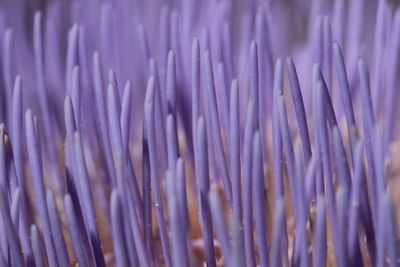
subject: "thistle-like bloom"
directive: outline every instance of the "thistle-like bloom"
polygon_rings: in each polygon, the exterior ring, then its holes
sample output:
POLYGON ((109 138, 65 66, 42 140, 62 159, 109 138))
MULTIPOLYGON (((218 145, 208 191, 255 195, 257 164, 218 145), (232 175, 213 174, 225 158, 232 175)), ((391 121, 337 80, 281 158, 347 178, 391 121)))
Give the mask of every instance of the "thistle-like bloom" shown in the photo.
POLYGON ((390 0, 311 0, 272 1, 186 0, 73 0, 69 1, 29 0, 3 0, 0 7, 0 266, 139 266, 148 267, 227 266, 231 267, 280 266, 398 266, 399 163, 399 136, 400 32, 400 9, 390 0))

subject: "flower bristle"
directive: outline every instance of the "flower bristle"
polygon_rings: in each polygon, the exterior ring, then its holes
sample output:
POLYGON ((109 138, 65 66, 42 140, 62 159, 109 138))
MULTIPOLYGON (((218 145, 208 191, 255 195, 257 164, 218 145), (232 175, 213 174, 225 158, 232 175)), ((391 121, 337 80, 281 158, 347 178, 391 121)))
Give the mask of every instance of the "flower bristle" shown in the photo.
POLYGON ((363 1, 325 0, 261 1, 131 0, 77 1, 22 0, 0 2, 0 266, 140 266, 147 267, 226 266, 230 267, 281 266, 399 266, 399 251, 399 146, 400 126, 398 119, 400 52, 400 10, 396 2, 385 0, 363 1))

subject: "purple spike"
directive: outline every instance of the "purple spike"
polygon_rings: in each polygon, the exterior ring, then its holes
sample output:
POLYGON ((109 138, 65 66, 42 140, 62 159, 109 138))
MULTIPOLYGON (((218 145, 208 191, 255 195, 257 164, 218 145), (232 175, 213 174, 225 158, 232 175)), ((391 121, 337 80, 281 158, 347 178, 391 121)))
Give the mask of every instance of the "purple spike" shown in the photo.
MULTIPOLYGON (((127 256, 128 256, 128 261, 130 265, 134 265, 138 264, 139 259, 138 258, 137 250, 136 250, 133 231, 131 225, 132 225, 131 220, 132 220, 131 215, 129 209, 129 205, 133 206, 133 204, 131 203, 123 203, 124 205, 122 206, 123 210, 122 213, 127 215, 123 217, 124 221, 123 228, 124 226, 124 233, 123 237, 125 238, 125 243, 128 251, 130 251, 127 256)), ((138 216, 136 220, 140 220, 141 216, 138 216)), ((131 199, 128 199, 131 202, 135 202, 131 199)), ((127 199, 125 196, 124 199, 127 199)), ((129 182, 128 180, 128 184, 130 184, 129 182)), ((128 192, 129 188, 127 188, 128 192)))
MULTIPOLYGON (((323 195, 324 189, 323 169, 322 162, 322 157, 321 142, 319 136, 319 120, 317 120, 317 116, 318 116, 320 111, 317 102, 318 101, 317 94, 314 93, 312 101, 313 115, 314 118, 313 122, 314 130, 314 154, 316 162, 316 175, 315 179, 316 191, 316 196, 323 195)), ((314 92, 317 91, 318 80, 317 75, 317 68, 314 64, 313 73, 313 83, 312 88, 314 92)))
POLYGON ((348 266, 348 258, 346 246, 347 227, 348 219, 347 213, 348 211, 348 203, 349 199, 348 194, 348 188, 344 185, 340 185, 338 189, 336 194, 337 210, 337 220, 338 218, 337 224, 338 230, 337 228, 338 235, 336 239, 339 241, 335 244, 336 258, 335 256, 337 266, 348 266))
POLYGON ((0 252, 0 265, 3 266, 7 266, 6 259, 5 260, 4 256, 2 252, 0 252))
POLYGON ((371 97, 369 79, 369 75, 366 63, 363 59, 359 59, 358 64, 358 70, 360 81, 360 85, 362 105, 363 130, 364 134, 364 140, 365 145, 366 155, 368 166, 368 171, 367 175, 368 183, 371 199, 371 204, 372 218, 378 218, 375 215, 378 198, 376 190, 376 182, 374 178, 375 174, 375 165, 373 161, 372 140, 372 134, 374 122, 375 121, 374 117, 372 104, 371 97))
MULTIPOLYGON (((267 147, 264 143, 264 130, 265 126, 264 122, 265 116, 262 114, 265 112, 265 108, 263 99, 264 95, 260 88, 259 79, 259 53, 258 47, 256 41, 252 41, 250 45, 250 68, 249 72, 250 80, 250 92, 251 90, 250 96, 254 101, 255 107, 255 111, 256 123, 259 129, 260 133, 262 147, 267 147)), ((263 148, 263 158, 266 158, 266 152, 263 148)))
POLYGON ((84 213, 85 223, 89 233, 90 241, 92 245, 97 265, 101 266, 105 266, 105 263, 101 246, 100 238, 97 224, 92 192, 90 184, 89 176, 86 164, 85 159, 81 137, 79 132, 75 132, 74 137, 74 146, 75 156, 77 167, 78 182, 78 186, 80 189, 80 204, 84 213))
POLYGON ((304 157, 305 161, 308 162, 310 161, 312 153, 307 122, 304 106, 303 99, 297 75, 297 72, 292 58, 288 57, 286 61, 292 96, 293 104, 295 109, 298 127, 303 149, 304 157))
POLYGON ((179 208, 177 196, 177 192, 175 186, 175 177, 171 176, 176 172, 167 171, 166 178, 167 187, 168 205, 168 212, 170 220, 171 237, 172 245, 172 254, 173 258, 174 266, 181 267, 189 266, 188 250, 186 241, 187 241, 186 231, 181 231, 186 227, 183 224, 182 216, 180 216, 179 212, 179 208))
MULTIPOLYGON (((13 33, 12 29, 7 29, 4 34, 3 53, 3 60, 2 64, 3 72, 4 79, 6 100, 5 103, 8 109, 9 109, 8 105, 11 104, 12 100, 12 90, 13 68, 13 64, 14 66, 13 59, 14 61, 13 54, 13 33)), ((8 121, 10 118, 10 114, 6 114, 8 121)))
POLYGON ((43 179, 42 160, 40 154, 40 148, 38 142, 38 134, 35 129, 34 122, 32 115, 32 111, 28 110, 25 117, 26 133, 26 137, 27 149, 29 161, 31 168, 35 194, 36 198, 36 204, 38 209, 40 221, 43 229, 46 251, 48 258, 49 264, 53 266, 58 266, 50 225, 50 223, 45 196, 45 187, 43 179))
POLYGON ((233 258, 232 259, 232 265, 230 266, 237 267, 245 266, 245 257, 243 239, 243 228, 239 222, 240 222, 237 217, 233 212, 230 217, 231 232, 232 240, 232 246, 231 246, 233 258))
MULTIPOLYGON (((146 267, 151 266, 151 262, 149 258, 149 253, 150 255, 152 251, 151 249, 153 248, 148 249, 144 239, 142 238, 140 228, 139 221, 136 211, 135 213, 135 208, 133 205, 134 201, 132 196, 133 195, 128 193, 129 201, 128 200, 129 216, 129 220, 131 225, 132 233, 137 251, 138 257, 138 259, 140 263, 140 265, 146 267)), ((151 223, 150 225, 150 231, 151 229, 151 223)), ((126 227, 128 226, 123 225, 126 227)), ((133 253, 128 253, 131 254, 133 253)))
POLYGON ((131 189, 135 200, 136 206, 140 209, 140 214, 139 218, 143 218, 143 202, 140 193, 136 175, 132 162, 131 156, 129 152, 129 139, 130 135, 131 115, 131 82, 127 81, 125 85, 123 97, 122 102, 120 121, 122 138, 123 146, 123 152, 122 156, 127 164, 127 168, 126 166, 125 170, 128 174, 126 176, 131 178, 127 181, 132 184, 131 189))
POLYGON ((6 158, 5 143, 5 126, 4 124, 0 124, 0 139, 1 137, 0 144, 0 186, 3 190, 6 197, 7 202, 8 204, 10 193, 10 183, 9 178, 7 174, 6 158))
POLYGON ((382 195, 381 196, 380 201, 381 205, 380 209, 384 210, 383 215, 387 221, 387 242, 386 246, 388 251, 387 253, 389 254, 390 266, 395 267, 399 265, 398 260, 398 248, 396 234, 397 230, 396 223, 396 219, 394 213, 394 209, 392 201, 387 193, 382 195))
POLYGON ((280 266, 282 261, 281 260, 282 239, 283 231, 284 228, 287 228, 283 225, 286 223, 284 219, 285 218, 284 213, 285 213, 284 200, 278 197, 275 207, 274 222, 272 239, 271 250, 271 262, 270 260, 271 266, 280 266))
POLYGON ((145 111, 146 129, 145 129, 148 140, 149 157, 150 167, 151 181, 153 186, 154 198, 154 204, 156 208, 162 246, 163 248, 163 252, 167 267, 168 266, 172 266, 172 263, 170 250, 167 233, 166 224, 164 216, 162 198, 160 184, 160 178, 158 173, 157 154, 154 118, 154 79, 152 76, 149 80, 146 94, 145 105, 145 111))
MULTIPOLYGON (((125 189, 125 194, 124 198, 128 200, 128 203, 123 203, 124 213, 128 213, 128 210, 131 206, 137 209, 137 217, 136 219, 139 226, 142 227, 144 223, 143 220, 143 216, 144 212, 143 208, 143 202, 140 195, 139 188, 137 188, 137 183, 133 168, 132 163, 128 163, 129 165, 125 168, 124 173, 124 182, 126 182, 128 186, 125 189)), ((128 238, 131 243, 130 245, 133 245, 133 240, 129 234, 132 230, 127 226, 130 224, 127 216, 124 226, 129 229, 124 230, 128 232, 125 236, 128 238)), ((130 214, 129 217, 134 216, 130 214)))
MULTIPOLYGON (((38 145, 37 146, 39 153, 37 154, 41 155, 42 151, 41 144, 40 133, 39 129, 38 124, 37 116, 33 116, 32 120, 33 122, 33 128, 35 133, 35 137, 37 141, 38 145)), ((43 163, 42 157, 40 157, 40 164, 42 167, 42 161, 43 163)), ((26 118, 27 112, 30 111, 31 113, 31 110, 27 110, 25 113, 25 120, 26 118)), ((27 128, 26 125, 26 119, 25 122, 25 128, 27 128)), ((26 134, 25 135, 26 137, 26 134)))
MULTIPOLYGON (((378 112, 382 111, 382 96, 381 91, 384 87, 385 83, 382 66, 385 62, 384 58, 385 50, 388 45, 388 33, 389 25, 391 21, 391 5, 384 0, 378 2, 376 14, 376 19, 374 36, 373 51, 373 64, 374 70, 373 72, 374 104, 376 107, 378 112)), ((396 37, 393 39, 396 40, 396 37)))
POLYGON ((362 262, 361 253, 358 243, 358 231, 360 212, 361 192, 361 188, 363 183, 362 156, 363 150, 363 145, 361 141, 357 141, 354 145, 354 178, 351 195, 350 205, 350 209, 348 217, 347 243, 348 252, 348 256, 350 263, 354 265, 358 265, 362 262))
POLYGON ((317 161, 315 157, 312 157, 307 167, 305 179, 305 188, 306 206, 308 208, 312 200, 315 193, 315 185, 317 161))
POLYGON ((176 116, 177 112, 177 107, 176 76, 175 54, 171 49, 168 54, 168 59, 166 85, 166 93, 168 106, 168 113, 173 115, 176 116))
POLYGON ((15 168, 13 160, 12 148, 9 136, 6 132, 3 136, 4 140, 5 152, 5 157, 6 171, 9 181, 10 190, 11 196, 18 188, 18 182, 17 180, 15 168))
POLYGON ((313 69, 313 76, 315 80, 313 81, 316 83, 321 82, 321 86, 323 94, 324 101, 326 106, 325 107, 326 117, 330 127, 337 125, 337 121, 331 97, 326 83, 324 77, 318 64, 314 64, 313 69))
POLYGON ((179 151, 178 153, 179 147, 175 125, 176 125, 173 114, 169 114, 167 117, 166 125, 167 137, 168 158, 168 165, 170 170, 175 170, 176 166, 176 160, 177 162, 179 151))
POLYGON ((206 256, 206 260, 207 266, 214 267, 216 266, 215 255, 213 240, 213 235, 211 215, 210 207, 208 201, 208 194, 210 189, 208 156, 207 139, 206 128, 204 118, 200 117, 198 121, 197 130, 197 150, 198 155, 196 161, 196 177, 198 190, 199 212, 199 217, 201 221, 201 227, 203 235, 206 256))
POLYGON ((70 265, 67 249, 62 230, 61 226, 61 222, 58 213, 53 193, 51 190, 47 190, 46 198, 49 214, 51 229, 55 247, 57 256, 59 262, 61 267, 71 266, 70 265))
MULTIPOLYGON (((182 52, 181 44, 181 40, 180 15, 177 9, 175 7, 171 12, 170 21, 171 19, 170 26, 170 36, 171 50, 175 51, 176 57, 176 75, 177 81, 181 81, 185 79, 186 75, 186 71, 187 70, 182 68, 182 59, 181 50, 182 52)), ((181 91, 182 93, 185 91, 181 91)))
MULTIPOLYGON (((275 64, 274 77, 273 99, 272 102, 273 106, 272 113, 273 148, 274 164, 274 172, 275 194, 277 199, 284 199, 284 189, 283 166, 282 134, 281 136, 280 122, 278 108, 278 96, 283 94, 283 73, 282 60, 278 59, 275 64)), ((283 227, 283 240, 281 246, 283 253, 283 262, 286 263, 288 262, 287 254, 286 252, 288 248, 288 238, 287 231, 286 227, 283 227)), ((285 219, 285 213, 284 216, 284 221, 285 219)))
POLYGON ((252 144, 253 136, 255 129, 255 108, 254 101, 250 100, 247 107, 246 123, 245 128, 243 150, 243 193, 242 197, 243 215, 243 222, 244 238, 246 262, 246 266, 255 266, 254 252, 253 235, 253 223, 252 190, 252 144))
POLYGON ((385 264, 387 244, 388 237, 387 218, 385 218, 386 213, 387 213, 384 201, 384 192, 379 192, 378 205, 377 209, 378 208, 377 212, 378 216, 377 220, 376 241, 376 259, 375 266, 384 266, 385 264))
MULTIPOLYGON (((264 111, 268 108, 272 107, 272 101, 269 99, 273 96, 273 92, 270 90, 267 91, 266 88, 273 86, 273 54, 271 43, 271 39, 270 26, 268 22, 268 13, 261 7, 259 7, 255 19, 255 34, 257 42, 259 49, 258 53, 259 55, 259 73, 262 75, 259 75, 260 93, 260 110, 264 111)), ((261 123, 264 124, 265 122, 261 123)))
MULTIPOLYGON (((72 195, 68 195, 70 203, 63 202, 64 206, 65 217, 67 222, 67 226, 66 228, 69 232, 74 251, 77 259, 80 264, 82 263, 81 256, 86 258, 85 253, 91 257, 92 258, 91 250, 91 246, 88 240, 88 235, 84 223, 83 219, 82 212, 79 206, 77 193, 75 187, 69 184, 68 189, 72 195), (76 207, 77 214, 76 217, 72 206, 76 207)), ((86 266, 90 266, 87 263, 86 266)))
POLYGON ((18 242, 18 237, 13 224, 10 212, 4 190, 0 187, 0 212, 2 219, 5 231, 10 249, 12 266, 18 266, 16 267, 22 266, 20 267, 24 266, 24 263, 21 251, 18 242))
POLYGON ((346 71, 344 60, 341 49, 338 43, 335 42, 333 46, 334 48, 334 53, 336 66, 336 70, 342 104, 347 124, 348 137, 350 141, 350 145, 353 146, 355 141, 355 139, 358 135, 356 125, 355 117, 353 109, 353 105, 351 93, 346 71))
POLYGON ((338 171, 337 172, 338 179, 340 184, 342 184, 347 190, 350 188, 351 182, 351 178, 350 174, 349 167, 346 157, 346 151, 345 153, 343 142, 338 128, 337 127, 333 127, 332 131, 333 135, 333 149, 335 153, 335 157, 338 171))
POLYGON ((229 177, 227 164, 225 155, 223 145, 220 126, 218 119, 218 110, 217 106, 214 79, 213 70, 211 61, 211 57, 209 51, 204 51, 204 65, 206 84, 207 91, 206 95, 208 99, 208 106, 211 118, 212 130, 216 153, 220 163, 220 167, 222 174, 222 179, 224 187, 225 194, 227 199, 229 203, 232 203, 232 191, 230 179, 229 177))
MULTIPOLYGON (((162 164, 167 164, 167 148, 166 139, 165 120, 165 116, 168 112, 167 108, 165 108, 164 102, 167 97, 163 94, 162 87, 160 87, 158 70, 154 59, 149 59, 150 70, 150 74, 154 77, 155 81, 155 101, 156 99, 155 111, 156 131, 157 135, 158 143, 160 147, 161 153, 160 159, 162 164)), ((161 168, 164 169, 164 167, 161 168)))
POLYGON ((285 156, 288 175, 288 180, 289 182, 291 195, 293 196, 294 205, 296 209, 295 214, 297 216, 298 209, 297 205, 298 203, 295 199, 296 186, 295 185, 295 172, 293 144, 291 139, 288 121, 286 109, 284 101, 283 95, 277 95, 277 106, 279 115, 279 119, 280 131, 282 135, 282 139, 284 155, 285 156))
POLYGON ((313 62, 317 63, 318 64, 323 64, 323 17, 319 14, 315 19, 313 27, 312 45, 313 55, 313 62))
POLYGON ((73 77, 73 69, 77 62, 78 48, 78 37, 79 39, 78 31, 79 26, 75 23, 68 32, 68 40, 66 58, 66 64, 65 68, 66 72, 65 78, 66 91, 70 93, 71 94, 73 80, 72 75, 73 77))
POLYGON ((14 191, 11 197, 10 212, 13 224, 17 234, 19 230, 20 206, 20 190, 18 186, 14 191))
POLYGON ((263 161, 261 149, 261 139, 260 134, 258 131, 254 134, 253 147, 253 165, 252 169, 253 189, 253 198, 254 212, 256 233, 257 235, 258 249, 260 257, 260 266, 264 267, 268 267, 268 251, 267 236, 265 215, 266 199, 266 190, 264 182, 264 178, 263 161))
POLYGON ((300 147, 298 143, 295 147, 295 167, 296 175, 295 179, 296 189, 296 193, 294 197, 297 199, 299 210, 299 222, 297 227, 296 225, 296 242, 297 246, 295 248, 295 253, 297 250, 300 255, 300 262, 302 266, 309 266, 308 245, 307 233, 307 229, 308 210, 306 207, 305 199, 304 180, 303 182, 304 176, 304 171, 300 147))
MULTIPOLYGON (((199 117, 200 109, 200 48, 199 39, 195 36, 192 43, 192 63, 191 61, 192 73, 191 75, 192 79, 192 120, 193 136, 193 140, 195 140, 194 145, 196 144, 197 136, 197 122, 199 117)), ((196 154, 196 147, 193 148, 196 154)))
POLYGON ((384 159, 383 144, 381 130, 379 126, 380 125, 376 125, 373 130, 372 143, 372 148, 375 173, 375 177, 377 189, 379 194, 380 194, 384 191, 386 187, 385 174, 384 159))
POLYGON ((364 59, 360 58, 358 62, 358 67, 360 83, 360 87, 361 91, 363 107, 366 109, 364 110, 363 108, 363 120, 365 119, 368 129, 371 130, 375 121, 374 113, 372 104, 371 93, 369 77, 369 72, 367 66, 367 65, 364 59))
POLYGON ((326 221, 326 216, 324 199, 321 195, 317 200, 317 210, 316 214, 317 214, 316 224, 314 232, 313 251, 313 262, 314 266, 326 266, 327 262, 327 244, 326 221))
MULTIPOLYGON (((149 148, 147 132, 147 124, 150 124, 149 120, 145 117, 143 123, 143 129, 142 164, 143 203, 143 212, 144 234, 144 238, 146 245, 146 249, 151 257, 153 253, 152 228, 152 219, 151 188, 150 167, 149 148)), ((154 87, 154 77, 150 77, 148 81, 146 90, 147 94, 151 93, 155 90, 151 88, 154 87)), ((134 213, 132 216, 135 218, 134 213)))
POLYGON ((76 175, 75 173, 76 171, 73 167, 75 164, 74 147, 73 143, 74 133, 76 129, 75 119, 74 114, 74 110, 72 104, 71 98, 67 95, 64 102, 64 114, 65 120, 66 138, 65 142, 66 144, 65 153, 66 163, 65 161, 66 167, 66 172, 68 172, 72 174, 73 179, 74 183, 78 183, 75 179, 76 175))
MULTIPOLYGON (((280 129, 282 136, 283 149, 285 156, 288 175, 289 186, 292 197, 293 205, 295 209, 294 212, 295 217, 297 220, 301 220, 301 216, 299 214, 302 210, 300 203, 296 198, 296 185, 295 178, 296 174, 294 158, 293 144, 291 139, 287 115, 283 95, 277 95, 276 97, 279 116, 279 121, 280 129)), ((287 254, 285 250, 285 258, 287 254)))
POLYGON ((124 242, 123 221, 122 217, 121 206, 118 194, 116 190, 113 190, 111 194, 111 222, 113 237, 114 249, 116 264, 117 267, 121 267, 126 266, 126 250, 124 242))
POLYGON ((22 140, 23 140, 22 134, 23 134, 22 130, 23 126, 22 110, 22 83, 21 78, 19 75, 15 78, 13 94, 12 113, 12 119, 10 123, 11 129, 11 141, 13 149, 14 162, 18 179, 19 186, 24 193, 25 190, 24 172, 23 165, 23 144, 22 140))
POLYGON ((327 206, 329 210, 330 219, 332 228, 334 244, 336 258, 340 256, 340 246, 337 239, 339 235, 338 236, 336 205, 335 197, 334 192, 333 181, 329 143, 327 125, 327 119, 325 115, 326 101, 324 95, 323 86, 321 82, 317 82, 316 93, 316 99, 317 111, 316 118, 318 130, 318 136, 319 142, 321 146, 321 158, 322 162, 325 191, 327 206))
POLYGON ((101 142, 104 158, 106 165, 109 179, 114 183, 116 182, 115 180, 114 167, 112 159, 112 155, 111 144, 109 136, 107 124, 106 109, 102 73, 100 63, 100 59, 97 50, 93 55, 93 76, 94 92, 96 108, 96 112, 97 122, 99 127, 101 142))
MULTIPOLYGON (((376 231, 375 218, 372 217, 372 213, 371 202, 368 197, 369 197, 368 193, 370 193, 366 190, 366 186, 365 184, 360 188, 362 189, 360 197, 360 215, 363 228, 365 232, 368 249, 369 255, 371 262, 375 262, 376 254, 376 235, 375 237, 376 231)), ((363 169, 363 179, 365 176, 363 167, 363 169)))
POLYGON ((273 144, 274 166, 274 173, 275 193, 278 198, 283 198, 284 196, 283 166, 282 140, 279 122, 279 117, 277 100, 277 96, 283 94, 283 76, 282 61, 279 59, 276 63, 275 67, 274 80, 274 88, 273 107, 274 105, 273 111, 272 125, 273 123, 273 144))
MULTIPOLYGON (((128 251, 132 252, 128 254, 128 260, 130 265, 136 265, 138 261, 138 257, 137 255, 132 231, 131 226, 129 215, 129 203, 126 202, 126 195, 123 187, 121 191, 117 188, 119 195, 121 199, 124 199, 124 202, 122 206, 122 214, 127 214, 122 218, 124 219, 123 224, 124 229, 124 233, 123 237, 125 238, 125 243, 128 251)), ((118 168, 117 173, 117 179, 122 181, 123 179, 122 171, 121 169, 123 168, 118 168)))
POLYGON ((239 220, 237 224, 242 225, 242 216, 241 183, 241 168, 240 161, 241 163, 240 150, 240 129, 239 106, 239 94, 238 83, 236 79, 232 81, 230 96, 230 104, 229 141, 229 145, 230 165, 232 181, 233 208, 234 212, 239 220))
POLYGON ((42 32, 42 15, 39 11, 35 13, 34 22, 34 39, 33 37, 34 48, 36 79, 36 84, 43 122, 44 132, 45 137, 47 141, 46 151, 48 151, 49 155, 49 159, 51 160, 56 182, 58 187, 58 191, 64 192, 64 185, 59 169, 53 136, 53 131, 56 129, 52 129, 49 106, 46 89, 44 68, 44 62, 42 32))
POLYGON ((90 90, 81 90, 81 110, 87 114, 87 117, 83 115, 82 116, 83 121, 82 126, 85 125, 86 130, 91 128, 95 126, 95 122, 94 113, 96 109, 92 109, 92 101, 84 101, 87 99, 94 100, 94 88, 92 71, 92 67, 89 66, 91 62, 87 46, 87 29, 83 26, 79 26, 79 41, 78 45, 79 51, 78 53, 79 57, 80 76, 82 83, 82 88, 90 88, 90 90))
POLYGON ((31 227, 31 234, 32 246, 35 262, 36 266, 45 266, 44 251, 42 246, 42 242, 39 230, 35 224, 34 223, 31 227))
POLYGON ((118 87, 117 78, 114 70, 110 69, 108 71, 108 84, 112 84, 114 91, 116 102, 116 104, 118 112, 119 114, 121 111, 121 105, 119 91, 118 87))
POLYGON ((123 157, 128 157, 129 151, 129 139, 130 135, 131 117, 132 95, 131 82, 127 81, 125 85, 123 95, 121 109, 120 121, 122 138, 123 144, 123 157))
POLYGON ((8 134, 5 131, 5 125, 0 123, 0 137, 2 138, 0 142, 0 169, 2 170, 1 179, 1 183, 3 188, 7 196, 7 200, 11 196, 18 186, 18 182, 15 175, 16 175, 14 166, 13 161, 12 149, 8 134))
POLYGON ((231 259, 230 255, 231 251, 228 234, 227 228, 224 216, 223 209, 217 190, 213 188, 209 191, 208 198, 214 223, 214 228, 220 243, 221 252, 224 260, 225 265, 228 266, 231 264, 231 259))
MULTIPOLYGON (((249 72, 250 88, 250 96, 254 101, 255 109, 256 113, 255 115, 257 124, 259 123, 258 119, 259 115, 259 84, 258 62, 258 49, 256 41, 252 41, 250 47, 250 68, 249 72)), ((261 125, 258 126, 261 127, 261 125)))
POLYGON ((222 116, 220 116, 220 122, 225 133, 227 136, 227 133, 229 126, 229 93, 228 87, 226 79, 225 66, 221 61, 217 66, 217 79, 218 83, 216 88, 217 92, 216 93, 219 106, 222 110, 222 116))
POLYGON ((71 89, 71 99, 74 109, 74 115, 76 124, 79 130, 81 123, 81 97, 80 74, 80 70, 79 66, 75 65, 72 71, 72 77, 71 84, 72 82, 71 89))
POLYGON ((181 212, 181 216, 183 227, 187 228, 186 229, 185 233, 189 234, 189 228, 190 226, 188 206, 187 195, 186 186, 187 188, 187 181, 185 173, 185 168, 183 160, 180 157, 177 161, 176 165, 177 181, 177 186, 176 190, 178 195, 178 199, 179 211, 181 212))
MULTIPOLYGON (((206 127, 207 135, 211 138, 207 138, 207 142, 208 150, 207 149, 209 160, 209 174, 210 180, 211 182, 216 184, 220 184, 221 176, 221 171, 219 168, 219 163, 218 159, 217 154, 213 148, 215 148, 213 136, 213 130, 212 125, 209 126, 211 127, 206 127)), ((209 122, 211 124, 211 118, 210 111, 209 107, 204 109, 204 114, 205 120, 209 122)), ((194 147, 198 146, 196 144, 194 147)), ((196 158, 195 160, 195 165, 196 163, 196 158)))
POLYGON ((123 192, 122 188, 122 180, 118 180, 122 178, 119 172, 121 171, 121 166, 123 166, 123 143, 121 130, 120 119, 120 110, 118 106, 118 102, 116 93, 116 89, 112 83, 109 83, 107 91, 107 108, 109 127, 109 132, 112 148, 113 150, 114 164, 116 171, 117 184, 118 190, 122 190, 118 193, 120 194, 123 192))
POLYGON ((241 167, 240 144, 240 125, 239 102, 239 92, 237 79, 232 81, 230 96, 230 104, 229 141, 230 167, 231 171, 232 183, 233 209, 234 225, 238 227, 237 231, 234 234, 234 242, 233 249, 238 258, 234 261, 241 267, 240 263, 244 264, 244 258, 241 258, 243 252, 244 246, 243 228, 242 211, 241 167))
POLYGON ((392 28, 393 34, 392 40, 388 46, 391 53, 387 63, 387 69, 388 73, 387 78, 387 88, 384 88, 388 91, 386 95, 387 97, 385 103, 386 107, 385 111, 386 115, 385 121, 387 129, 386 130, 387 133, 386 138, 387 138, 385 146, 387 146, 392 140, 396 133, 395 130, 396 130, 395 115, 398 111, 396 108, 397 101, 399 97, 397 90, 398 86, 398 74, 400 70, 400 64, 399 60, 400 54, 400 11, 396 10, 395 14, 392 28))
MULTIPOLYGON (((90 248, 90 244, 86 242, 86 240, 81 234, 78 224, 72 201, 71 196, 67 194, 64 198, 64 206, 67 223, 69 232, 72 242, 73 249, 76 257, 79 264, 83 266, 94 266, 94 258, 92 261, 90 256, 87 254, 91 253, 87 250, 90 248)), ((36 258, 37 258, 35 253, 35 261, 37 262, 36 258)), ((36 264, 39 266, 44 266, 40 265, 36 264)))

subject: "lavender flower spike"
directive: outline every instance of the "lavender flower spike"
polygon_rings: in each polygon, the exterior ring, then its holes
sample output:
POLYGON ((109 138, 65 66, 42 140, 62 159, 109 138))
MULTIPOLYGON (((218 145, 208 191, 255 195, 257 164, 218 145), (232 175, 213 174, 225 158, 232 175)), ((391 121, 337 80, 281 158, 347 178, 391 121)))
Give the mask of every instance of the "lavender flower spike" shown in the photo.
POLYGON ((213 235, 211 214, 210 207, 208 201, 208 193, 210 189, 209 175, 208 170, 208 164, 207 138, 204 118, 200 117, 198 123, 197 129, 198 131, 197 135, 198 141, 197 139, 198 156, 196 164, 196 172, 198 191, 198 204, 200 208, 199 215, 201 219, 201 226, 204 238, 204 247, 206 255, 206 259, 207 265, 211 267, 216 266, 215 255, 213 241, 213 235))
POLYGON ((50 225, 49 214, 48 215, 47 204, 45 198, 45 187, 43 179, 42 160, 40 156, 38 144, 38 138, 40 137, 37 132, 34 125, 34 121, 32 116, 32 112, 28 110, 25 117, 26 133, 26 138, 29 161, 31 165, 32 170, 32 174, 34 181, 34 187, 37 203, 36 203, 39 213, 40 219, 43 229, 46 250, 48 257, 49 263, 54 266, 58 266, 58 262, 56 258, 56 254, 53 241, 50 225))
POLYGON ((11 255, 11 261, 13 265, 18 267, 23 266, 24 266, 23 261, 22 253, 19 247, 17 234, 14 228, 9 208, 7 204, 5 195, 3 189, 0 189, 0 212, 2 217, 6 235, 9 243, 11 255))
POLYGON ((47 204, 49 212, 50 222, 54 243, 56 250, 58 260, 61 266, 69 266, 70 264, 67 250, 63 233, 62 232, 61 223, 55 201, 53 192, 50 190, 48 190, 46 196, 47 204))
POLYGON ((255 225, 257 236, 258 245, 260 257, 260 266, 268 266, 268 254, 267 233, 266 229, 267 227, 265 217, 265 203, 266 199, 265 192, 266 191, 264 182, 263 165, 263 160, 262 156, 261 147, 260 133, 256 132, 254 136, 253 145, 253 171, 252 175, 253 183, 253 191, 254 193, 253 198, 255 225))
POLYGON ((223 148, 220 125, 218 118, 218 113, 216 97, 213 70, 209 51, 204 51, 204 65, 206 80, 207 94, 209 106, 213 132, 214 141, 216 148, 216 153, 220 162, 220 166, 222 174, 222 179, 227 199, 231 204, 232 200, 232 193, 231 184, 228 172, 226 159, 225 154, 223 148))
POLYGON ((253 230, 254 229, 253 222, 253 214, 252 191, 253 190, 252 183, 252 144, 254 132, 255 124, 255 108, 254 101, 250 100, 248 104, 244 137, 243 154, 243 193, 242 197, 243 213, 243 220, 244 240, 246 260, 246 266, 255 266, 254 257, 253 230))
POLYGON ((327 258, 327 247, 326 220, 325 206, 323 197, 319 197, 317 201, 317 213, 316 228, 314 234, 314 245, 313 250, 314 262, 314 266, 326 266, 327 258))
POLYGON ((112 215, 111 215, 113 234, 113 240, 116 253, 116 266, 120 266, 121 267, 126 265, 126 249, 124 243, 122 222, 121 213, 121 206, 120 201, 118 195, 116 191, 113 191, 111 197, 111 211, 112 215))

